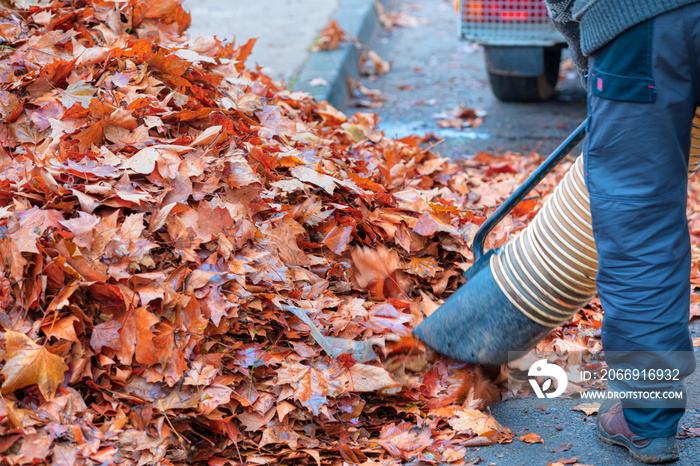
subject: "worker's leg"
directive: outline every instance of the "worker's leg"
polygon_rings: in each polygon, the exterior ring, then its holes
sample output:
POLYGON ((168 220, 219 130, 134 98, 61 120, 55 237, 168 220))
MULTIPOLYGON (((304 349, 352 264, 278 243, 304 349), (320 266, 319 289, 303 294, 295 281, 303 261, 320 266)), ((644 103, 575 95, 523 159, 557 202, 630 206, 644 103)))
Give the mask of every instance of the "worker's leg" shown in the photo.
MULTIPOLYGON (((605 352, 615 352, 618 357, 607 360, 611 368, 678 369, 681 379, 693 371, 692 344, 688 328, 690 259, 690 242, 686 216, 687 172, 691 123, 696 101, 695 55, 687 29, 691 22, 700 23, 700 5, 696 4, 663 15, 628 30, 594 55, 589 73, 589 100, 590 132, 584 149, 586 178, 590 196, 593 226, 599 261, 597 285, 604 312, 602 338, 605 352), (668 352, 663 356, 647 355, 635 358, 636 351, 668 352)), ((665 437, 674 435, 685 404, 676 404, 674 409, 646 401, 637 409, 630 409, 633 403, 623 402, 625 418, 632 432, 643 437, 665 437)), ((653 389, 680 389, 679 382, 659 383, 617 382, 611 384, 616 390, 653 389)))

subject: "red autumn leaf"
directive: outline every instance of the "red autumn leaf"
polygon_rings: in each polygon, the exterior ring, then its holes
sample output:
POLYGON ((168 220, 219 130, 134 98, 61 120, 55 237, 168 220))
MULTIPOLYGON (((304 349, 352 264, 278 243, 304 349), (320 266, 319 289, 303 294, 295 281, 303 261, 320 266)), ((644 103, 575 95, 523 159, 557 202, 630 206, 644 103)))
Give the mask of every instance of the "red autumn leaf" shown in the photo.
POLYGON ((566 464, 576 464, 580 458, 580 456, 576 456, 578 457, 574 457, 568 458, 569 459, 563 457, 557 460, 557 463, 566 464))
POLYGON ((399 298, 404 295, 404 285, 397 272, 400 260, 397 254, 392 251, 382 246, 376 249, 364 248, 358 248, 352 251, 351 255, 353 260, 354 268, 354 281, 359 288, 368 289, 375 296, 386 298, 392 297, 399 298))
POLYGON ((437 273, 442 272, 443 268, 439 266, 437 261, 434 258, 430 257, 423 258, 413 257, 405 267, 404 269, 407 273, 419 276, 423 278, 433 278, 437 273))
POLYGON ((420 217, 417 224, 412 230, 423 236, 431 236, 435 234, 439 229, 438 224, 434 218, 427 212, 424 212, 420 217))
POLYGON ((341 365, 347 369, 348 369, 354 366, 357 362, 358 361, 354 359, 351 354, 342 354, 337 358, 341 365))

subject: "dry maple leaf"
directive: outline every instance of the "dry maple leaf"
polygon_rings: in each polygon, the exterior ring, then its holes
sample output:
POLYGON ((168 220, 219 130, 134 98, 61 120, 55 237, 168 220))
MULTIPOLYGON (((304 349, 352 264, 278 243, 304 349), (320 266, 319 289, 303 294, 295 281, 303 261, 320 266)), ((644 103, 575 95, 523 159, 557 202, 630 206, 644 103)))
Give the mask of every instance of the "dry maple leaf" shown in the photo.
POLYGON ((470 431, 477 435, 483 435, 490 436, 495 432, 498 436, 505 435, 510 433, 509 429, 503 427, 492 415, 474 409, 466 408, 454 410, 452 417, 448 421, 451 427, 461 432, 470 431))
POLYGON ((380 76, 390 71, 391 69, 391 63, 383 60, 377 53, 372 50, 366 50, 360 55, 359 66, 360 72, 365 75, 372 76, 380 76))
POLYGON ((61 96, 61 104, 67 109, 73 107, 76 103, 80 103, 84 108, 88 108, 93 97, 96 91, 96 89, 84 81, 79 81, 71 84, 64 90, 56 89, 61 96))
POLYGON ((520 436, 519 438, 522 442, 527 443, 544 443, 544 441, 541 436, 533 432, 534 433, 530 433, 520 436))
MULTIPOLYGON (((119 329, 120 339, 120 349, 117 353, 118 357, 126 364, 131 364, 133 355, 137 361, 144 364, 153 364, 157 363, 162 355, 158 353, 158 351, 153 342, 155 334, 150 330, 152 326, 159 322, 159 319, 144 307, 130 309, 123 313, 120 323, 122 327, 119 329)), ((106 344, 103 346, 110 346, 106 344)))
POLYGON ((433 441, 429 426, 418 427, 407 422, 403 422, 398 425, 391 424, 383 427, 381 431, 378 443, 394 456, 403 458, 409 460, 428 447, 432 445, 433 441))
POLYGON ((364 247, 354 249, 351 254, 354 266, 354 282, 358 288, 367 289, 374 296, 381 298, 400 298, 405 295, 405 284, 398 269, 400 265, 400 258, 396 252, 380 245, 375 249, 364 247))
POLYGON ((278 371, 278 383, 283 384, 289 384, 292 388, 295 398, 314 415, 318 415, 327 410, 328 397, 338 396, 345 391, 343 387, 343 382, 322 367, 316 368, 306 366, 298 363, 286 364, 278 371))
POLYGON ((4 393, 9 393, 28 386, 36 384, 41 392, 45 399, 52 399, 58 386, 64 381, 64 373, 69 369, 63 358, 49 352, 46 348, 35 343, 24 334, 8 330, 5 334, 5 339, 7 358, 4 366, 0 372, 5 378, 0 390, 4 393))
POLYGON ((580 465, 580 463, 578 463, 578 459, 580 459, 580 455, 576 457, 567 458, 561 457, 563 458, 558 459, 556 464, 571 465, 576 465, 583 466, 585 465, 580 465))
POLYGON ((413 257, 405 267, 404 269, 407 273, 419 276, 423 278, 434 278, 436 274, 443 271, 443 268, 439 266, 437 261, 431 257, 427 257, 423 258, 413 257))
POLYGON ((594 402, 589 403, 582 403, 571 409, 585 413, 586 417, 597 413, 602 403, 594 402))
POLYGON ((400 388, 400 386, 384 368, 363 364, 354 364, 342 375, 347 379, 345 382, 347 390, 351 392, 380 392, 395 388, 400 388))
POLYGON ((334 18, 329 24, 320 31, 318 40, 317 40, 312 48, 312 51, 326 51, 338 49, 340 43, 347 40, 347 33, 340 27, 334 18))

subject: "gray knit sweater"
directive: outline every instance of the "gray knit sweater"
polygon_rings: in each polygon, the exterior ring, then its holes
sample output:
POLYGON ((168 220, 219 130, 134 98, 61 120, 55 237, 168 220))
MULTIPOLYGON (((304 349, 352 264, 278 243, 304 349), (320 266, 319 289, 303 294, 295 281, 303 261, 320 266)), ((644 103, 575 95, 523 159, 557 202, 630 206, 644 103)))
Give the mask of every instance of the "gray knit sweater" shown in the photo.
POLYGON ((579 22, 581 26, 581 48, 584 55, 589 55, 627 29, 641 22, 653 17, 688 4, 694 3, 700 0, 575 0, 572 11, 572 16, 574 20, 579 22))
POLYGON ((551 18, 555 25, 566 37, 571 49, 572 55, 578 67, 585 73, 586 61, 582 55, 589 56, 627 29, 641 22, 666 12, 700 0, 545 0, 551 18))

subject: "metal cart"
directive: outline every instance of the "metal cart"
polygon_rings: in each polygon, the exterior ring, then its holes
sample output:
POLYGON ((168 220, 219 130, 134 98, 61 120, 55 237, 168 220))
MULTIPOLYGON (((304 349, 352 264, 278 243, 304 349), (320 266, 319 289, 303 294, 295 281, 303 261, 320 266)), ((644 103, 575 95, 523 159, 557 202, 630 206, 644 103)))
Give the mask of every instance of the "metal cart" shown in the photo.
POLYGON ((548 16, 543 0, 459 0, 460 34, 462 39, 484 45, 486 68, 493 93, 500 99, 506 101, 543 101, 553 97, 558 78, 561 50, 566 44, 564 37, 554 28, 548 16))

